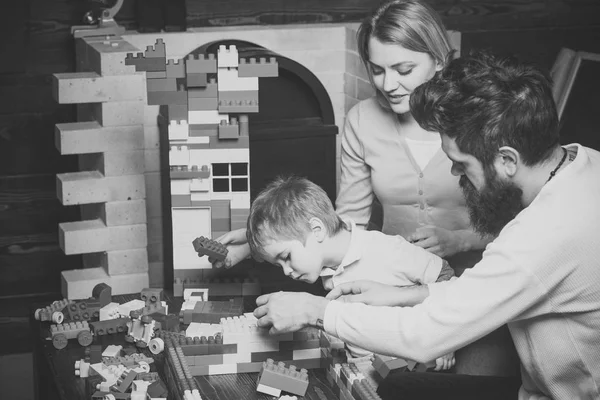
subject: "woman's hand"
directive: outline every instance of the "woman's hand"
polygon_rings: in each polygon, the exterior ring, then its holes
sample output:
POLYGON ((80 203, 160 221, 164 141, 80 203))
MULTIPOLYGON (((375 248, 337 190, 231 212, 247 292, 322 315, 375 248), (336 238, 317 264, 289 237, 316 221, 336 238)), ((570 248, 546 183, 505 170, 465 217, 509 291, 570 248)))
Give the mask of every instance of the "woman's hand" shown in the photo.
POLYGON ((231 231, 223 235, 215 240, 225 245, 228 251, 227 255, 225 260, 221 261, 211 257, 210 256, 208 261, 212 263, 214 268, 222 268, 220 267, 230 268, 250 256, 251 252, 246 237, 246 229, 242 228, 237 230, 231 231))
POLYGON ((415 232, 407 238, 408 241, 440 257, 444 258, 466 250, 464 246, 462 238, 459 232, 452 231, 430 225, 417 228, 415 232))
POLYGON ((337 300, 347 302, 358 302, 375 306, 412 306, 420 303, 430 294, 427 286, 396 287, 376 282, 364 280, 360 280, 341 284, 328 293, 326 298, 330 300, 337 300))

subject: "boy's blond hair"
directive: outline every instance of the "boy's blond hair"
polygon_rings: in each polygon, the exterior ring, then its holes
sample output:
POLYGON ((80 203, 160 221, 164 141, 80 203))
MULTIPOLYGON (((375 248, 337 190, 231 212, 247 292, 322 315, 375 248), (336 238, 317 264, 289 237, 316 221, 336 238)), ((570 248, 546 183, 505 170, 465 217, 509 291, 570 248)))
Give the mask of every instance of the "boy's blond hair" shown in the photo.
POLYGON ((305 244, 307 236, 311 232, 310 219, 314 217, 320 219, 326 227, 328 236, 335 235, 345 227, 344 223, 335 211, 332 202, 321 187, 307 179, 295 176, 278 177, 263 189, 252 203, 247 224, 247 239, 254 258, 261 260, 265 258, 262 249, 268 241, 297 240, 305 244))

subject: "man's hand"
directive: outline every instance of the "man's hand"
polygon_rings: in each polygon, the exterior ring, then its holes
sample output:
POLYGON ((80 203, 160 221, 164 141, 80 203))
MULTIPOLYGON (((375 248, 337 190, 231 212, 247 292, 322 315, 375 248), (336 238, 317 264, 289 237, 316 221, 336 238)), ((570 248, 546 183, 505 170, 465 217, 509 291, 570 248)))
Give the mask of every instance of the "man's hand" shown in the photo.
POLYGON ((322 297, 311 295, 307 293, 287 292, 276 292, 258 297, 256 301, 257 307, 253 313, 258 320, 257 324, 259 327, 270 328, 270 334, 279 334, 297 331, 308 326, 323 327, 323 321, 325 313, 325 309, 329 301, 322 297))
POLYGON ((406 238, 408 241, 440 257, 444 258, 465 250, 462 238, 459 233, 430 225, 416 228, 416 232, 406 238))
POLYGON ((226 259, 222 261, 209 257, 209 262, 212 262, 214 268, 222 268, 220 267, 230 268, 247 258, 250 257, 250 249, 246 237, 246 229, 241 229, 231 231, 223 235, 216 239, 219 242, 225 245, 228 251, 226 259))
POLYGON ((436 371, 447 370, 451 368, 455 365, 455 357, 454 352, 453 352, 436 359, 436 366, 434 370, 436 371))
POLYGON ((330 300, 336 300, 348 302, 358 302, 375 306, 412 306, 420 303, 430 294, 427 286, 396 287, 376 282, 364 280, 360 280, 341 284, 328 293, 326 298, 330 300))

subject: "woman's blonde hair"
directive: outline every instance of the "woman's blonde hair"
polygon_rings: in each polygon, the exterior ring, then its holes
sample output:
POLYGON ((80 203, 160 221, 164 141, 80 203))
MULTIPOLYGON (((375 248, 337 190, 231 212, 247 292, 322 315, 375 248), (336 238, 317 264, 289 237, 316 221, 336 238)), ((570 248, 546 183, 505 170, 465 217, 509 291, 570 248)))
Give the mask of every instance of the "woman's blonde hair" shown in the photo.
MULTIPOLYGON (((361 23, 357 33, 358 48, 359 54, 367 70, 372 85, 374 86, 371 69, 369 65, 369 40, 373 37, 386 44, 397 44, 409 50, 429 54, 436 63, 445 66, 452 57, 453 52, 450 45, 448 34, 438 13, 425 2, 418 0, 391 0, 383 3, 361 23)), ((377 90, 377 96, 382 106, 389 109, 389 104, 377 90)))

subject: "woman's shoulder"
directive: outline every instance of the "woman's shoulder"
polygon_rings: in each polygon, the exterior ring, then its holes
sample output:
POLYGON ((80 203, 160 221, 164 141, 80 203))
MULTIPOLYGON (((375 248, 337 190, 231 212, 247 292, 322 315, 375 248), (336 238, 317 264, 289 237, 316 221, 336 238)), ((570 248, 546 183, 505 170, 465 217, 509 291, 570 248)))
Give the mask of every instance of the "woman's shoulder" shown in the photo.
POLYGON ((393 112, 382 107, 375 95, 371 97, 360 101, 351 108, 348 112, 346 117, 354 126, 371 125, 374 123, 379 123, 384 124, 392 122, 393 124, 395 114, 393 112))

